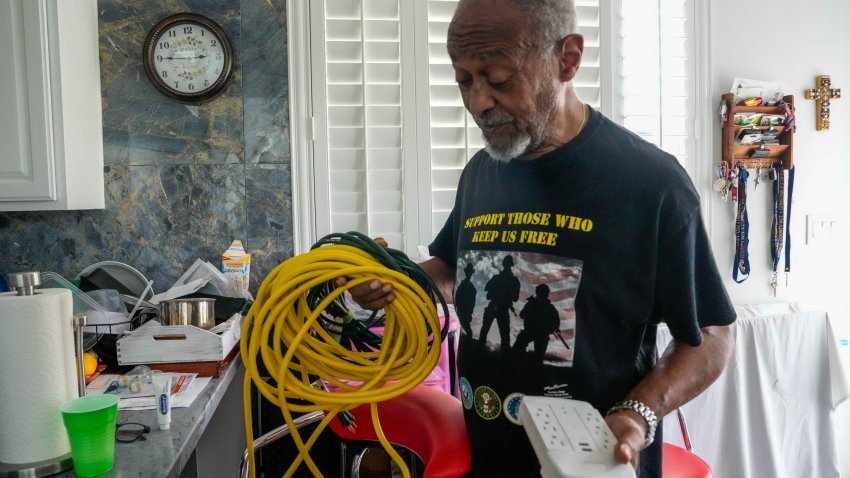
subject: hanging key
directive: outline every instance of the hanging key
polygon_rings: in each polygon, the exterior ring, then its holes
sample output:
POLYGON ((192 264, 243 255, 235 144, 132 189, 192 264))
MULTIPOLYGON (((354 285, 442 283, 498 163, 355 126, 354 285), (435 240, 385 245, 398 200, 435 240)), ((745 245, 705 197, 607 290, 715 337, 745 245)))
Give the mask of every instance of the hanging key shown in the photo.
POLYGON ((777 180, 778 174, 777 176, 777 172, 775 168, 771 167, 768 172, 768 177, 767 175, 768 180, 774 181, 777 180))
POLYGON ((753 190, 757 189, 758 186, 760 182, 761 171, 761 167, 759 164, 756 168, 756 170, 753 190))

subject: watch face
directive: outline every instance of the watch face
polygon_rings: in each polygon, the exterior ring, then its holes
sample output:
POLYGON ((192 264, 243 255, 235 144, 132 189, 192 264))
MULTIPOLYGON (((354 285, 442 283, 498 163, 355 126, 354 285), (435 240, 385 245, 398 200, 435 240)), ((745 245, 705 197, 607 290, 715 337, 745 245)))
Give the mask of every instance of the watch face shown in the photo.
POLYGON ((144 61, 147 74, 156 87, 168 96, 184 102, 201 102, 210 99, 223 89, 230 77, 232 68, 232 48, 226 34, 215 22, 199 15, 184 13, 166 18, 151 30, 146 41, 144 61))

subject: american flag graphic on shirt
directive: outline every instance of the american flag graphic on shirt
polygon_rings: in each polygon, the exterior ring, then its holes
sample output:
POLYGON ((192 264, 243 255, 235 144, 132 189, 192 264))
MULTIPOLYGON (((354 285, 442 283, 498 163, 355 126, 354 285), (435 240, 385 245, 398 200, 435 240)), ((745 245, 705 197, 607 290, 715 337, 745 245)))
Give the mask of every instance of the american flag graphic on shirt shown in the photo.
POLYGON ((580 284, 583 263, 579 260, 544 254, 511 251, 471 250, 460 253, 456 267, 456 281, 455 302, 463 334, 472 335, 472 339, 494 350, 511 348, 516 352, 540 353, 545 365, 572 367, 576 331, 575 300, 580 284), (531 315, 522 311, 532 309, 531 304, 537 304, 539 310, 541 300, 547 309, 557 311, 557 326, 547 326, 543 332, 535 332, 539 340, 530 340, 529 335, 531 315), (509 321, 508 335, 504 336, 500 331, 499 322, 507 317, 509 321), (545 346, 545 352, 534 349, 539 345, 545 346), (482 328, 486 329, 486 337, 481 337, 482 328), (469 305, 463 308, 464 300, 469 305))

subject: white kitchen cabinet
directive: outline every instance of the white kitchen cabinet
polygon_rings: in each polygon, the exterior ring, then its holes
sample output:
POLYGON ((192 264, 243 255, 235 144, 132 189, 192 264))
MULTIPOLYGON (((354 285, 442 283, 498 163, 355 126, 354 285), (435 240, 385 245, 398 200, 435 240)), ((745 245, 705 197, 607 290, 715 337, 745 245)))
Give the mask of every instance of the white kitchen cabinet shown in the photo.
POLYGON ((0 211, 59 210, 95 209, 104 207, 104 185, 97 0, 0 0, 0 89, 0 211))

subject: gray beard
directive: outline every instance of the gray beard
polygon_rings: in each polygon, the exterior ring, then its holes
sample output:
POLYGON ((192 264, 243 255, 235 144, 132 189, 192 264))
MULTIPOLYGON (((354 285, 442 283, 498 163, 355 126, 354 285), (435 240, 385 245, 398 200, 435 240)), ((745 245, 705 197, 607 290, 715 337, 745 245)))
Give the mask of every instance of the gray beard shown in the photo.
MULTIPOLYGON (((533 138, 531 132, 520 132, 505 146, 498 147, 494 145, 484 135, 485 149, 493 159, 499 162, 506 163, 520 157, 544 143, 547 135, 544 128, 540 128, 540 131, 536 131, 538 138, 533 138)), ((538 110, 548 112, 540 114, 531 123, 535 125, 545 124, 550 119, 547 113, 553 110, 555 102, 555 92, 551 90, 543 90, 538 93, 535 103, 538 110)), ((487 125, 500 124, 506 121, 514 121, 515 117, 505 112, 499 112, 492 114, 474 117, 475 122, 480 126, 487 125)))
POLYGON ((514 159, 526 153, 531 145, 531 136, 527 133, 521 133, 514 138, 509 146, 501 148, 496 148, 484 137, 485 149, 490 156, 496 161, 504 163, 508 163, 514 159))

